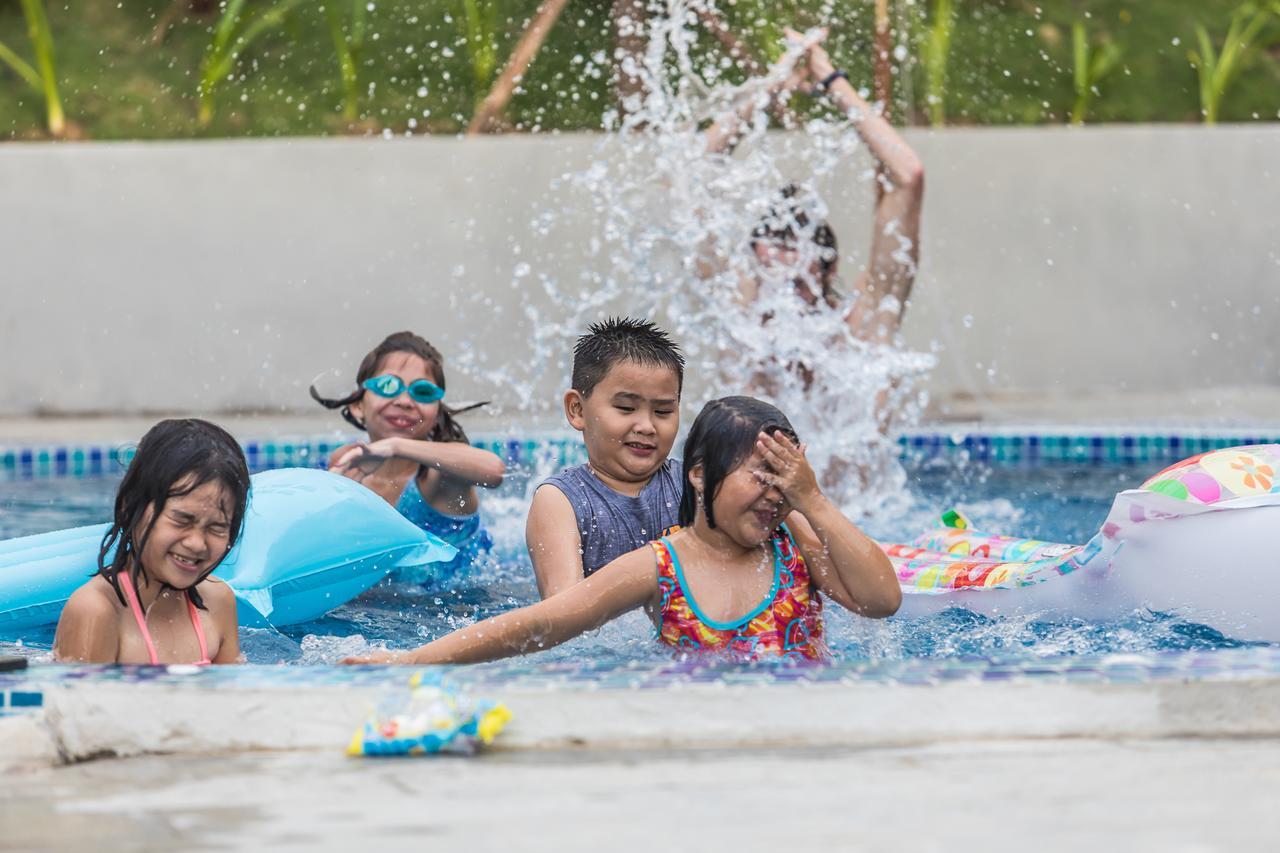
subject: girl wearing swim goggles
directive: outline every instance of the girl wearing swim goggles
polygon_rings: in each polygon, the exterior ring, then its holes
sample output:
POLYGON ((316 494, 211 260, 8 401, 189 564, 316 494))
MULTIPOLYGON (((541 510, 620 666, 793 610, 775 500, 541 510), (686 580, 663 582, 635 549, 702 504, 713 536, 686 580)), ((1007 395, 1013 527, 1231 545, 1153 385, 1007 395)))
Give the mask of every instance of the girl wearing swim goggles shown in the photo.
POLYGON ((356 389, 344 398, 323 398, 312 385, 310 395, 326 408, 339 410, 346 421, 369 435, 367 440, 344 445, 331 455, 329 469, 357 481, 376 492, 417 525, 457 547, 460 553, 449 565, 431 565, 429 575, 414 579, 433 582, 467 567, 491 546, 491 539, 480 523, 478 487, 492 488, 502 484, 506 466, 496 454, 472 446, 455 416, 485 403, 454 410, 445 404, 445 383, 442 354, 426 340, 410 332, 393 333, 364 357, 356 373, 356 389))
POLYGON ((429 380, 421 379, 408 383, 395 374, 385 374, 380 376, 372 377, 361 383, 362 387, 383 398, 393 399, 406 392, 413 401, 424 405, 442 400, 445 395, 444 390, 429 380))

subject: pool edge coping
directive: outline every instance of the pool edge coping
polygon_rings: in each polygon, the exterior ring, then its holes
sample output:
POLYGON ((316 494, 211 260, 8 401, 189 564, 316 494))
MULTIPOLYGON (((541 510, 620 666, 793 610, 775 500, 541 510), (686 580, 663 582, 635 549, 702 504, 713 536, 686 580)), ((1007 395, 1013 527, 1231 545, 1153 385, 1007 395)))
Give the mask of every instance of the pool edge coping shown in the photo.
MULTIPOLYGON (((1235 680, 1165 680, 1139 684, 1083 684, 1018 681, 995 683, 808 685, 681 685, 656 690, 608 689, 573 691, 520 687, 475 691, 506 702, 515 716, 494 747, 500 751, 762 749, 797 747, 890 747, 961 741, 1056 739, 1150 740, 1174 738, 1280 738, 1280 677, 1252 677, 1235 680), (795 726, 795 693, 803 696, 804 726, 795 726)), ((0 718, 0 770, 45 767, 95 758, 164 754, 185 755, 279 750, 341 750, 373 707, 395 693, 386 686, 328 685, 301 691, 259 687, 207 691, 174 684, 82 683, 46 688, 44 707, 36 713, 0 718)))

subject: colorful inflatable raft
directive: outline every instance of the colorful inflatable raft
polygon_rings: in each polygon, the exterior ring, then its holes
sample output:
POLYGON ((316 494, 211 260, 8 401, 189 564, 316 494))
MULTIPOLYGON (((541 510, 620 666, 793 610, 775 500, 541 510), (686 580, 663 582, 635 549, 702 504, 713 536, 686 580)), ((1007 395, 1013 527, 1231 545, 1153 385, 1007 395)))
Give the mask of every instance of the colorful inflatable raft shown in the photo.
MULTIPOLYGON (((394 570, 448 561, 457 553, 453 547, 413 525, 369 489, 342 476, 315 469, 294 468, 262 472, 251 477, 250 501, 241 539, 214 573, 236 591, 240 624, 248 626, 286 625, 313 620, 364 592, 394 570)), ((69 595, 96 572, 99 548, 108 525, 101 524, 0 541, 0 637, 17 637, 23 630, 55 624, 69 595)))
POLYGON ((1109 619, 1143 607, 1212 627, 1235 639, 1280 642, 1280 596, 1269 593, 1280 565, 1280 445, 1258 445, 1214 451, 1184 460, 1156 474, 1138 488, 1119 493, 1101 530, 1084 546, 992 535, 976 531, 960 513, 946 512, 939 527, 910 543, 882 545, 894 563, 904 594, 902 615, 920 615, 956 606, 987 614, 1042 614, 1047 618, 1109 619))

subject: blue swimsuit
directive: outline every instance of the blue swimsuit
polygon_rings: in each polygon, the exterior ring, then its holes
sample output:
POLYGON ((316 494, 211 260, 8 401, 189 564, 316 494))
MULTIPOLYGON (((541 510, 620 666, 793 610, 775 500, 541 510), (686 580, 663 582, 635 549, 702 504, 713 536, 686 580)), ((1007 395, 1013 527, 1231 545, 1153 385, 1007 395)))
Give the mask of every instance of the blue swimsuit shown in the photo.
POLYGON ((426 567, 421 577, 406 577, 401 573, 403 579, 423 582, 450 578, 470 567, 477 558, 489 552, 492 546, 492 539, 488 531, 483 528, 479 512, 458 516, 447 515, 430 506, 422 496, 415 476, 410 479, 396 505, 397 511, 411 522, 425 531, 438 537, 458 549, 458 553, 451 562, 434 564, 426 567))

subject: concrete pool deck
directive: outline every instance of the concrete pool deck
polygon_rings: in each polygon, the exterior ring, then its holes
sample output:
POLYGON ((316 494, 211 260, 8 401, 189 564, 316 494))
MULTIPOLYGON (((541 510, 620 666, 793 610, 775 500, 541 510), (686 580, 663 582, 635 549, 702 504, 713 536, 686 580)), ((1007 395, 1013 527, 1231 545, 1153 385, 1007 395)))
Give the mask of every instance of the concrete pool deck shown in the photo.
POLYGON ((1079 850, 1269 850, 1280 829, 1280 677, 1108 685, 1040 683, 743 687, 710 684, 646 690, 484 690, 510 706, 515 718, 491 749, 474 758, 352 759, 342 755, 345 743, 372 703, 390 692, 383 687, 245 688, 194 689, 172 684, 86 682, 46 689, 43 712, 0 719, 0 836, 6 849, 208 849, 341 850, 372 841, 381 849, 554 850, 766 850, 781 844, 843 850, 1079 850))
MULTIPOLYGON (((722 683, 677 683, 650 689, 563 687, 544 685, 460 685, 468 693, 503 701, 515 716, 498 741, 499 752, 577 749, 584 751, 892 747, 963 741, 1030 739, 1280 738, 1280 676, 1217 680, 1171 679, 1129 683, 1073 683, 1031 678, 1005 682, 966 682, 925 685, 893 683, 738 685, 722 683), (798 712, 807 725, 795 726, 798 712)), ((41 710, 0 718, 0 769, 44 767, 102 757, 156 754, 187 755, 273 750, 341 751, 357 727, 380 701, 407 691, 403 681, 317 684, 208 682, 193 673, 190 683, 83 679, 44 685, 41 710)))
MULTIPOLYGON (((1280 427, 1280 386, 1250 386, 1235 388, 1193 389, 1159 392, 1099 389, 1091 393, 1018 393, 994 391, 980 396, 969 394, 933 394, 922 427, 954 426, 978 430, 1011 426, 1100 427, 1158 425, 1213 430, 1228 427, 1280 427)), ((241 439, 284 436, 350 435, 352 430, 336 413, 317 410, 264 413, 185 412, 180 414, 0 416, 0 445, 18 445, 86 442, 134 442, 162 416, 199 416, 215 420, 241 439)), ((470 433, 508 433, 514 430, 539 431, 567 431, 559 410, 531 415, 515 412, 501 414, 483 410, 465 414, 465 425, 470 433)))
POLYGON ((956 742, 904 747, 747 750, 501 753, 439 760, 350 760, 337 753, 257 753, 229 756, 151 757, 0 776, 0 826, 6 848, 26 850, 301 850, 632 851, 922 850, 931 851, 1269 851, 1280 831, 1280 740, 1085 740, 956 742))

